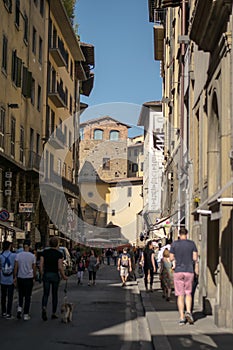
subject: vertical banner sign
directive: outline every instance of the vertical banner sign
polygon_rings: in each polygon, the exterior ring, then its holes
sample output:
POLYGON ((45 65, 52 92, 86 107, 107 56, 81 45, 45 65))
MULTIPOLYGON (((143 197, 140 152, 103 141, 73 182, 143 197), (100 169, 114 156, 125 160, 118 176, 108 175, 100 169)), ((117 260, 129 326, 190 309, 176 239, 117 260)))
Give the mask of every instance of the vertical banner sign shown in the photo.
POLYGON ((4 195, 7 196, 11 196, 12 194, 12 172, 8 171, 10 172, 6 172, 5 175, 4 190, 4 195))

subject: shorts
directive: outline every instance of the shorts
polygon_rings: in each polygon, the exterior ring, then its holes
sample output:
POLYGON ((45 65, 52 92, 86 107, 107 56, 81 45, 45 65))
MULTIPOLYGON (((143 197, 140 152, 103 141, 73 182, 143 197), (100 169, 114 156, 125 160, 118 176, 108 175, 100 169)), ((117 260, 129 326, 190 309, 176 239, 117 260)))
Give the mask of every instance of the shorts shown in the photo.
POLYGON ((174 283, 175 295, 178 296, 191 295, 192 293, 192 289, 194 277, 194 273, 186 272, 175 272, 174 275, 174 283))
POLYGON ((128 267, 120 266, 120 276, 124 276, 127 277, 129 273, 128 267))

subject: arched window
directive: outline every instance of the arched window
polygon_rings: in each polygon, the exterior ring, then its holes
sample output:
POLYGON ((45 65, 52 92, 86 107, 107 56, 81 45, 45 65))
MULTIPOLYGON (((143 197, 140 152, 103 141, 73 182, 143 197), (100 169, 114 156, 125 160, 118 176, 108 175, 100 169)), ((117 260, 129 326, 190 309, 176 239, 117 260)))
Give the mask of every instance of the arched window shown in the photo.
POLYGON ((103 138, 103 130, 99 129, 95 129, 94 132, 94 140, 102 140, 103 138))
POLYGON ((110 140, 113 141, 118 141, 119 139, 119 131, 115 130, 111 130, 113 131, 110 131, 110 140))

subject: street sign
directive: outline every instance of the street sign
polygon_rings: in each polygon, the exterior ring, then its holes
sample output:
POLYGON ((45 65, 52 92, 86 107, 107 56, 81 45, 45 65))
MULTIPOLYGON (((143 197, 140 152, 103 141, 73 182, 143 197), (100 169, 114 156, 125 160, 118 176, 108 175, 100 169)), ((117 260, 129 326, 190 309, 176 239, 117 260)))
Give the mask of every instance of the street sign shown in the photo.
POLYGON ((10 215, 8 211, 4 209, 0 211, 0 220, 3 221, 7 221, 9 219, 10 215))

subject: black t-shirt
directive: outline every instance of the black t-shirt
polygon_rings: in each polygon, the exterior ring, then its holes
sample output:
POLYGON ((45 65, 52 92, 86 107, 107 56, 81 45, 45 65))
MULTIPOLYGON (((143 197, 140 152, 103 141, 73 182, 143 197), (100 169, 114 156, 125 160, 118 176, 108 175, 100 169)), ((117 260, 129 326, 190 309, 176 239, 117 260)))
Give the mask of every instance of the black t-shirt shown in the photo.
POLYGON ((42 254, 42 255, 44 258, 44 273, 49 272, 53 272, 58 273, 58 261, 59 259, 63 259, 63 255, 60 251, 56 249, 51 248, 49 249, 45 249, 42 254))
POLYGON ((154 250, 152 249, 146 249, 143 251, 144 257, 144 268, 151 269, 153 269, 152 261, 151 260, 151 256, 154 252, 154 250))

